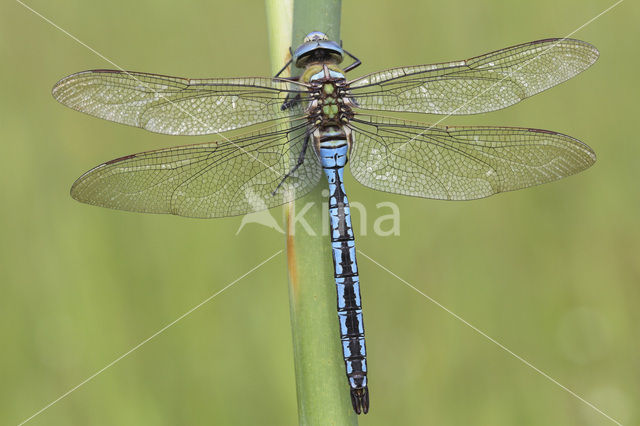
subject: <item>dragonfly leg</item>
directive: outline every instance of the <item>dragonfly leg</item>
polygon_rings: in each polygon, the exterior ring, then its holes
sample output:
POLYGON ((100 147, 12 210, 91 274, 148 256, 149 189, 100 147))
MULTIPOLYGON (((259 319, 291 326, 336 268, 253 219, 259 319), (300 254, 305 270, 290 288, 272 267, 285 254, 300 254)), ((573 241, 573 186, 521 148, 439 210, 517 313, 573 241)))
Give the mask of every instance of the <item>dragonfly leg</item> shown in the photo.
POLYGON ((301 98, 300 94, 296 94, 296 95, 292 97, 290 93, 289 93, 285 99, 281 107, 282 112, 283 111, 292 107, 299 103, 301 98))
POLYGON ((282 179, 276 188, 272 193, 272 195, 275 195, 279 189, 284 183, 286 179, 293 175, 294 172, 304 163, 304 159, 309 142, 310 138, 310 135, 307 131, 303 145, 296 164, 282 179))
MULTIPOLYGON (((285 110, 296 104, 300 98, 300 94, 296 95, 296 97, 292 99, 290 93, 288 93, 286 98, 281 107, 281 110, 285 110)), ((289 59, 283 67, 283 68, 278 71, 274 77, 275 78, 282 78, 286 80, 295 81, 299 81, 299 76, 293 77, 279 77, 292 63, 292 59, 289 59)), ((289 47, 290 54, 293 55, 293 53, 289 47)))
MULTIPOLYGON (((292 59, 289 59, 283 67, 275 74, 274 78, 281 78, 287 80, 295 81, 299 81, 299 76, 293 77, 279 77, 292 63, 292 59)), ((291 47, 289 48, 290 56, 293 56, 293 53, 291 47)))
POLYGON ((351 57, 354 61, 354 62, 343 69, 344 72, 347 72, 354 69, 360 65, 361 65, 361 61, 359 59, 349 52, 347 50, 343 49, 344 52, 351 57))
MULTIPOLYGON (((274 78, 278 78, 280 75, 281 74, 286 70, 289 65, 291 65, 292 61, 290 58, 283 67, 275 74, 274 78)), ((289 77, 288 79, 290 79, 289 77)))

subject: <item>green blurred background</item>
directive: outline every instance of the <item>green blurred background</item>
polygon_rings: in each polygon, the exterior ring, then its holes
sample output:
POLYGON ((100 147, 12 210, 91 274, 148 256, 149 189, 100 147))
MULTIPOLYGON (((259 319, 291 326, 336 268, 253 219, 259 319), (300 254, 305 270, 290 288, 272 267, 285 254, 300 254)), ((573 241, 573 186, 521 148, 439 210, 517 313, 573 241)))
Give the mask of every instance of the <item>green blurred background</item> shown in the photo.
MULTIPOLYGON (((602 54, 595 66, 573 80, 507 110, 471 117, 450 118, 444 123, 528 126, 564 132, 589 144, 599 156, 596 165, 580 175, 555 183, 472 202, 441 202, 397 196, 369 190, 348 177, 349 198, 369 208, 369 224, 354 217, 360 249, 622 423, 640 424, 639 308, 640 300, 640 146, 632 129, 637 120, 640 6, 628 0, 573 36, 593 43, 602 54), (379 238, 371 230, 377 202, 394 201, 401 210, 400 236, 379 238)), ((79 204, 67 195, 72 182, 83 172, 104 161, 139 151, 212 139, 161 136, 82 115, 55 103, 49 92, 58 79, 77 70, 114 67, 13 0, 0 4, 0 73, 4 87, 0 101, 0 223, 0 424, 19 423, 284 246, 282 234, 252 223, 235 235, 242 218, 203 220, 120 212, 79 204)), ((297 420, 285 258, 282 254, 29 422, 35 425, 104 425, 295 424, 297 420)), ((360 425, 603 425, 614 424, 361 256, 360 265, 367 330, 372 408, 360 425)), ((29 5, 125 69, 184 76, 267 76, 269 72, 264 3, 257 1, 214 2, 112 1, 100 2, 30 0, 29 5)), ((503 1, 391 2, 381 0, 344 2, 341 33, 346 47, 365 62, 353 75, 390 67, 461 59, 522 42, 568 34, 614 3, 602 1, 503 1)), ((271 212, 281 222, 281 208, 271 212)), ((419 117, 431 123, 440 117, 419 117)))

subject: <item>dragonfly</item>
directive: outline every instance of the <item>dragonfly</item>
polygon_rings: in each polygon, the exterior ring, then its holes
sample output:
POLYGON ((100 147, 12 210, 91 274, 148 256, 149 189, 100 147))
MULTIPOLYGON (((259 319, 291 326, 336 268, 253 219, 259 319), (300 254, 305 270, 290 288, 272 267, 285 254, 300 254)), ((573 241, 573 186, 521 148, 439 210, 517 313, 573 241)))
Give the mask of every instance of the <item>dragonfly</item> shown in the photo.
POLYGON ((597 48, 577 39, 555 38, 528 42, 459 61, 387 69, 349 80, 344 76, 362 62, 322 32, 315 31, 308 34, 276 77, 191 79, 139 72, 98 69, 81 72, 63 78, 53 88, 53 97, 68 107, 100 118, 164 134, 179 135, 216 134, 259 124, 264 126, 252 132, 214 142, 167 148, 128 155, 100 164, 79 177, 71 188, 72 197, 81 202, 119 210, 207 218, 241 215, 289 203, 311 191, 325 174, 329 188, 330 233, 341 343, 353 410, 358 414, 368 412, 370 404, 360 284, 350 210, 344 184, 344 170, 348 161, 353 178, 368 188, 386 192, 440 200, 470 200, 549 182, 583 171, 595 163, 595 151, 578 140, 558 132, 530 128, 432 125, 369 114, 373 111, 458 115, 482 113, 506 108, 569 79, 591 66, 599 56, 597 48), (299 77, 279 77, 291 64, 303 71, 299 77), (351 63, 343 68, 339 67, 347 55, 351 63))

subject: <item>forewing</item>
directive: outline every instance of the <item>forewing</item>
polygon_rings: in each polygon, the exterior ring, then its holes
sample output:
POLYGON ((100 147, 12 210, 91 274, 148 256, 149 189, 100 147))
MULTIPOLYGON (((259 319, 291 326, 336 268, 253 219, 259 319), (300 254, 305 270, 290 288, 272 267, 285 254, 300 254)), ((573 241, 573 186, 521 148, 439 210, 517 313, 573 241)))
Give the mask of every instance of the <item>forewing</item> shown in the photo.
POLYGON ((536 129, 501 127, 430 127, 423 124, 368 116, 366 120, 354 120, 351 125, 355 139, 349 162, 352 174, 361 184, 377 190, 426 198, 452 200, 466 200, 486 197, 496 193, 515 190, 556 180, 584 170, 595 162, 595 154, 588 146, 573 138, 559 133, 536 129))
POLYGON ((72 197, 81 202, 121 210, 152 213, 168 213, 182 216, 205 218, 239 215, 266 209, 286 203, 307 193, 314 187, 320 178, 321 168, 312 156, 312 147, 308 147, 306 160, 284 183, 274 195, 277 186, 297 161, 303 146, 306 122, 297 126, 279 125, 226 142, 201 144, 170 148, 130 155, 104 163, 81 176, 73 185, 71 191, 72 197))
POLYGON ((502 109, 565 81, 585 70, 595 62, 599 54, 596 48, 588 43, 573 39, 546 39, 514 46, 469 59, 455 62, 388 69, 356 79, 350 83, 353 98, 361 109, 440 114, 473 114, 502 109))
POLYGON ((303 114, 299 103, 283 111, 281 107, 287 96, 300 95, 303 99, 307 96, 305 86, 281 79, 259 78, 208 79, 189 79, 137 72, 106 70, 92 70, 71 75, 60 80, 53 88, 54 99, 71 108, 104 119, 145 129, 153 132, 176 135, 199 135, 216 133, 282 118, 293 117, 303 114))

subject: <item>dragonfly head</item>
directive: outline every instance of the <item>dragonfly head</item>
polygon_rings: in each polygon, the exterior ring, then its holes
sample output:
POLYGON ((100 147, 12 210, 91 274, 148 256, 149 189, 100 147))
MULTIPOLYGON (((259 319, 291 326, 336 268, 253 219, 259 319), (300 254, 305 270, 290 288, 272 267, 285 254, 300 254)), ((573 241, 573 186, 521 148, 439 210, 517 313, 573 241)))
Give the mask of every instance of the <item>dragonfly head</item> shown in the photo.
POLYGON ((299 68, 303 68, 312 63, 333 63, 338 64, 342 62, 343 56, 343 48, 337 43, 330 40, 326 34, 318 31, 313 31, 305 36, 303 43, 295 51, 293 55, 293 63, 299 68))

